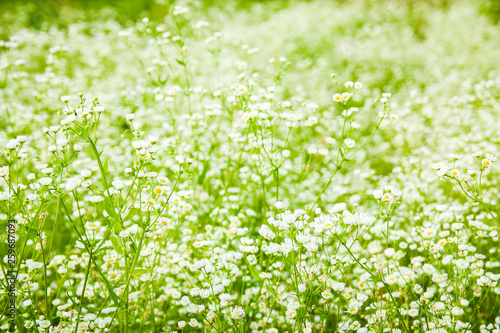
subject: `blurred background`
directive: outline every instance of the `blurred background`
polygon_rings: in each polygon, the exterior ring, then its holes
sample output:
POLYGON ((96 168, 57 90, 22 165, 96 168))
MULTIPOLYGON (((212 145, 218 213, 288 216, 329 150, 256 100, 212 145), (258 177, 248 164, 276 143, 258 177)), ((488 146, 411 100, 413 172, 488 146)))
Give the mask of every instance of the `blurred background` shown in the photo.
MULTIPOLYGON (((120 20, 136 20, 145 16, 155 20, 161 20, 169 12, 169 8, 176 3, 183 3, 175 0, 0 0, 0 11, 12 10, 20 5, 28 5, 31 9, 28 24, 36 28, 42 27, 45 21, 60 20, 62 13, 66 14, 72 10, 83 10, 88 13, 90 17, 97 12, 110 7, 117 13, 120 20)), ((277 10, 304 2, 319 2, 314 0, 201 0, 197 1, 189 1, 189 3, 207 9, 216 7, 225 10, 250 10, 256 6, 265 6, 269 11, 277 10)), ((396 0, 392 1, 374 0, 362 0, 363 4, 368 7, 383 3, 390 3, 408 7, 410 11, 409 19, 418 23, 418 8, 424 7, 430 9, 446 9, 453 5, 458 0, 396 0)), ((485 15, 496 24, 500 21, 500 0, 467 0, 472 3, 485 15)), ((324 3, 346 6, 358 1, 344 0, 328 0, 324 3)))
MULTIPOLYGON (((365 82, 376 88, 395 91, 404 87, 424 88, 435 82, 447 82, 441 87, 453 91, 459 86, 459 77, 477 80, 488 78, 490 72, 497 69, 499 62, 500 0, 249 0, 0 0, 0 39, 5 40, 22 29, 47 32, 52 28, 67 30, 69 25, 80 22, 92 22, 95 27, 103 22, 113 21, 125 28, 132 26, 145 17, 156 22, 165 22, 175 5, 187 5, 195 17, 209 21, 213 28, 222 32, 232 44, 230 48, 244 44, 261 48, 262 59, 285 56, 307 74, 309 85, 324 84, 316 77, 323 76, 333 68, 341 68, 345 75, 357 80, 358 73, 363 73, 365 82), (272 30, 277 32, 272 36, 267 33, 272 30), (454 57, 449 57, 451 49, 454 57)), ((89 37, 94 32, 88 31, 89 37)))

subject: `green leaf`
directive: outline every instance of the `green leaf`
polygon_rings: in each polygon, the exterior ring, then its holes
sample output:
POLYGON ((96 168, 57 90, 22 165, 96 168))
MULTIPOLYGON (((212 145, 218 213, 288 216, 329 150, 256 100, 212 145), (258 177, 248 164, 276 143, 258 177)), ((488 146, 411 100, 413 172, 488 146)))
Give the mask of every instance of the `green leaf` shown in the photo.
POLYGON ((109 281, 100 270, 97 266, 97 268, 98 270, 102 279, 103 279, 113 300, 115 304, 115 305, 119 304, 119 300, 117 294, 115 293, 111 284, 109 281))
POLYGON ((116 233, 118 233, 124 229, 119 220, 117 219, 115 219, 111 224, 111 226, 115 232, 116 233))
POLYGON ((92 313, 96 313, 100 311, 100 309, 97 309, 93 307, 87 306, 84 305, 83 307, 88 310, 88 311, 92 313))
POLYGON ((132 276, 142 275, 148 272, 148 270, 146 269, 135 269, 132 274, 132 276))
POLYGON ((34 228, 29 228, 28 232, 29 234, 30 235, 34 237, 37 237, 38 235, 38 233, 36 229, 34 228))
POLYGON ((114 248, 119 254, 123 254, 123 251, 122 246, 121 246, 116 238, 117 237, 112 236, 111 239, 112 245, 113 243, 114 248))
POLYGON ((248 269, 251 275, 254 279, 258 280, 260 279, 259 274, 259 273, 256 268, 252 265, 251 264, 247 264, 248 269))
POLYGON ((104 207, 105 211, 109 214, 110 217, 115 218, 116 214, 112 207, 111 200, 110 198, 106 198, 104 202, 104 207))
POLYGON ((106 158, 103 164, 103 169, 106 174, 108 171, 108 166, 109 158, 106 158))
POLYGON ((186 66, 185 62, 179 59, 176 59, 176 61, 178 64, 182 66, 186 66))
POLYGON ((130 247, 132 251, 133 254, 135 254, 137 250, 137 249, 136 245, 132 242, 130 245, 130 247))

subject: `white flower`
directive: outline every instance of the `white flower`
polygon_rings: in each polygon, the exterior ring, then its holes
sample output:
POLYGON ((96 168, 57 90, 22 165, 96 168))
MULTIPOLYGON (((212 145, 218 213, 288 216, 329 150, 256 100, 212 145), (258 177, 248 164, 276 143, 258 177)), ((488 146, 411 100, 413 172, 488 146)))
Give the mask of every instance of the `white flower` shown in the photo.
POLYGON ((45 178, 40 178, 39 181, 40 184, 46 186, 52 183, 53 179, 49 177, 43 177, 45 178))
POLYGON ((312 103, 307 103, 306 106, 307 109, 311 111, 314 111, 318 109, 320 107, 315 103, 314 103, 310 102, 312 103))
POLYGON ((62 126, 72 123, 74 120, 75 122, 76 116, 73 114, 69 115, 64 119, 60 121, 62 122, 60 122, 62 126))
POLYGON ((66 182, 65 187, 65 189, 70 192, 74 191, 77 187, 81 185, 82 181, 80 178, 76 177, 72 178, 71 178, 66 182))
POLYGON ((112 185, 118 190, 120 190, 124 188, 124 185, 122 181, 120 180, 116 180, 112 182, 112 185))
POLYGON ((339 204, 335 204, 332 208, 329 209, 329 213, 331 214, 335 214, 336 213, 345 211, 347 208, 347 204, 345 203, 337 203, 339 204))
POLYGON ((263 237, 269 240, 270 240, 274 239, 276 235, 273 232, 267 225, 262 225, 260 229, 259 230, 259 234, 263 237))
POLYGON ((0 167, 0 177, 4 177, 8 175, 9 173, 9 167, 7 166, 4 166, 0 167))
POLYGON ((297 313, 295 309, 288 309, 286 312, 286 317, 290 319, 292 319, 296 317, 297 313))
POLYGON ((408 315, 412 316, 410 317, 414 317, 418 316, 419 312, 419 310, 417 309, 413 309, 415 308, 408 310, 408 315))
POLYGON ((6 148, 10 150, 14 150, 15 149, 19 146, 19 142, 15 139, 11 139, 11 141, 10 139, 6 145, 6 148))
POLYGON ((193 265, 194 268, 196 269, 200 269, 206 266, 206 261, 204 260, 198 260, 200 261, 196 261, 193 265))
POLYGON ((339 282, 334 282, 331 287, 335 291, 343 291, 345 288, 345 283, 339 282))
POLYGON ((445 309, 445 304, 443 302, 437 301, 439 302, 435 302, 431 307, 431 309, 436 311, 440 311, 445 309))
POLYGON ((324 299, 329 299, 333 297, 333 294, 328 290, 326 290, 321 293, 321 294, 324 299))
POLYGON ((274 204, 277 209, 282 209, 284 207, 284 203, 280 201, 278 201, 274 204))
POLYGON ((94 195, 89 197, 89 201, 93 203, 98 203, 103 201, 105 199, 102 196, 98 195, 94 195))
POLYGON ((422 270, 426 273, 431 275, 437 272, 437 269, 433 266, 430 264, 424 264, 422 268, 422 270))
POLYGON ((243 308, 244 307, 238 306, 231 310, 231 318, 234 319, 240 319, 244 317, 245 316, 245 312, 243 308))
POLYGON ((116 311, 117 307, 108 307, 110 308, 106 308, 102 310, 102 313, 107 314, 111 313, 115 311, 116 311))
POLYGON ((188 296, 183 296, 180 301, 180 304, 184 306, 186 306, 190 304, 191 303, 188 296))
POLYGON ((355 145, 355 140, 349 138, 344 140, 344 144, 345 144, 347 148, 353 148, 355 145))
POLYGON ((460 316, 464 314, 464 310, 462 308, 458 307, 453 307, 451 313, 454 316, 460 316))
POLYGON ((467 269, 469 266, 469 262, 463 259, 459 259, 457 260, 456 260, 455 264, 458 269, 463 270, 467 269))
POLYGON ((311 126, 317 124, 318 122, 318 118, 316 117, 311 117, 306 121, 306 125, 309 126, 311 126))

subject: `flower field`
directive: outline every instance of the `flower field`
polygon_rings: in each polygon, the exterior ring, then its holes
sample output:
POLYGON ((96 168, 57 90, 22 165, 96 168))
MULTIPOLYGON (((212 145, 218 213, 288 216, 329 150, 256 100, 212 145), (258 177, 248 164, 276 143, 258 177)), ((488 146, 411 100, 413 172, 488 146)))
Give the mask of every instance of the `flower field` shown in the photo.
POLYGON ((0 305, 0 329, 13 332, 205 332, 233 333, 358 332, 500 332, 500 219, 500 174, 497 160, 500 145, 500 11, 494 12, 495 1, 396 0, 312 1, 147 1, 149 8, 133 7, 127 15, 117 7, 48 0, 41 2, 0 5, 0 305))

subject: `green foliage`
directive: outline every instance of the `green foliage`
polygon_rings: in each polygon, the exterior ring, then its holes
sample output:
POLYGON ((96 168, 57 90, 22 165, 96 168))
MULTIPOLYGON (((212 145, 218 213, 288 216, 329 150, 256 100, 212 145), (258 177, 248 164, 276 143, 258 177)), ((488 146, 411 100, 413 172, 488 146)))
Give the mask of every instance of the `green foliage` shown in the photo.
POLYGON ((7 255, 0 263, 0 304, 16 304, 14 322, 10 321, 7 305, 0 309, 0 328, 28 332, 366 332, 495 332, 500 326, 499 248, 500 178, 496 159, 500 146, 500 30, 481 10, 495 16, 494 2, 430 0, 281 1, 67 1, 1 2, 0 55, 0 254, 14 254, 16 261, 12 266, 7 255))

